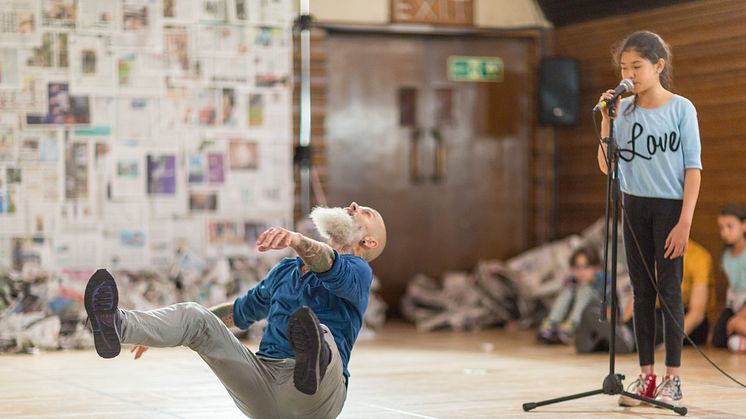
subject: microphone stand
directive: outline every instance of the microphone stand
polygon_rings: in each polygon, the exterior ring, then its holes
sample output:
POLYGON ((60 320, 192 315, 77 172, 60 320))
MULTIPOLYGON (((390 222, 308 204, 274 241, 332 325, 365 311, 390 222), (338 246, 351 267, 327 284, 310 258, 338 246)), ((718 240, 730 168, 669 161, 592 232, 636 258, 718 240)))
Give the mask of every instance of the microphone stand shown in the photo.
MULTIPOLYGON (((617 256, 619 209, 620 193, 618 175, 619 150, 614 135, 614 126, 613 121, 616 115, 616 107, 612 105, 606 107, 610 120, 610 127, 609 136, 603 140, 607 145, 606 161, 607 167, 607 189, 606 193, 605 230, 604 273, 608 274, 610 268, 611 286, 611 310, 609 325, 609 373, 605 378, 600 389, 537 402, 529 402, 522 405, 524 411, 529 411, 538 407, 587 397, 600 394, 613 395, 622 395, 655 406, 671 410, 682 416, 686 415, 687 407, 679 407, 635 394, 626 391, 623 386, 624 375, 615 373, 616 339, 616 328, 618 310, 617 281, 617 256), (608 258, 609 242, 611 247, 611 258, 610 265, 608 258), (609 234, 609 225, 611 221, 611 236, 609 234), (611 205, 611 215, 608 209, 611 205)), ((606 298, 604 294, 604 302, 600 321, 606 320, 606 298)))

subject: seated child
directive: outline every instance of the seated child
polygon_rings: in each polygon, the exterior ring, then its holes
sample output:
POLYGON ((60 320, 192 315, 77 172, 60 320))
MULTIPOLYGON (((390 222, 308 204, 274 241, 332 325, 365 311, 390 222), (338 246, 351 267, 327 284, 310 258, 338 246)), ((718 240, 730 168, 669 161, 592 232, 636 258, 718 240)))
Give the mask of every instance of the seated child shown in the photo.
POLYGON ((727 347, 734 352, 746 352, 746 208, 739 204, 731 204, 724 205, 718 217, 718 224, 721 238, 726 247, 722 257, 722 268, 725 272, 728 280, 729 286, 727 293, 726 307, 715 326, 712 343, 716 347, 723 348, 727 347))
POLYGON ((536 338, 543 343, 562 343, 567 344, 571 343, 575 329, 580 322, 584 310, 591 301, 599 300, 603 292, 603 275, 598 254, 595 250, 589 247, 580 247, 574 251, 569 260, 572 270, 572 276, 565 282, 564 287, 553 304, 548 317, 543 321, 536 338))

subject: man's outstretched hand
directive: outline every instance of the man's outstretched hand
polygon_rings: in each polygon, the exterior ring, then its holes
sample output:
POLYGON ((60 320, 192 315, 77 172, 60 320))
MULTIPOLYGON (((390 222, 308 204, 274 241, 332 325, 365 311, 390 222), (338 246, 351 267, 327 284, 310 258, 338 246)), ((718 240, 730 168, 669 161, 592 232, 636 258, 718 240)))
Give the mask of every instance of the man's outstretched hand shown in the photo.
POLYGON ((262 252, 269 250, 277 250, 289 247, 297 247, 300 243, 301 238, 299 233, 296 233, 280 227, 271 227, 260 235, 256 243, 259 251, 262 252))
POLYGON ((298 255, 308 268, 315 272, 325 272, 330 269, 334 260, 334 252, 330 246, 324 243, 319 242, 304 236, 299 233, 290 231, 280 227, 272 227, 260 235, 257 241, 258 250, 262 252, 273 249, 284 249, 290 247, 296 251, 298 255))
POLYGON ((149 348, 149 347, 142 345, 136 345, 132 347, 131 352, 135 354, 134 360, 135 359, 136 360, 140 358, 144 352, 146 352, 149 348))

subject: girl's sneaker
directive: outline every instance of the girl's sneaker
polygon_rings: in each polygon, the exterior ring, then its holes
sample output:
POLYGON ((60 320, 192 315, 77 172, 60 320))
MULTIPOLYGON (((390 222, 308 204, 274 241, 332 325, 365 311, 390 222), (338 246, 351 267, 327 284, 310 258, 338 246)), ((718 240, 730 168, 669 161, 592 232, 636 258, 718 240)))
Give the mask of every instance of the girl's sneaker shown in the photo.
POLYGON ((681 389, 681 382, 679 376, 666 376, 655 392, 655 400, 673 405, 677 407, 681 405, 683 397, 681 389))
POLYGON ((737 353, 746 353, 746 337, 739 335, 732 335, 728 340, 728 347, 730 351, 737 353))
MULTIPOLYGON (((635 394, 644 397, 652 399, 655 397, 656 389, 656 375, 652 374, 644 375, 642 374, 627 387, 627 392, 635 394)), ((620 406, 635 407, 640 405, 644 402, 624 395, 620 396, 618 403, 620 406)))

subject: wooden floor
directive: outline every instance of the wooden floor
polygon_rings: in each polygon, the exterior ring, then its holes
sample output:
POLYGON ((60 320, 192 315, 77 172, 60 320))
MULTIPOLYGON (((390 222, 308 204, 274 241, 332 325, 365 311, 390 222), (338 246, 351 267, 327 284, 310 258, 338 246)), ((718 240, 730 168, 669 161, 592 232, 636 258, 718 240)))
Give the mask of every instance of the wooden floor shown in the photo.
MULTIPOLYGON (((604 355, 576 356, 570 347, 537 347, 529 333, 494 330, 477 333, 449 333, 417 334, 410 325, 391 324, 373 340, 359 342, 354 351, 350 367, 352 374, 347 403, 340 417, 347 418, 586 418, 678 417, 672 412, 648 407, 636 408, 618 408, 616 397, 601 395, 539 408, 527 414, 521 410, 522 403, 598 389, 608 370, 608 357, 604 355)), ((237 418, 242 417, 221 385, 197 355, 184 348, 150 350, 141 360, 134 361, 128 352, 113 360, 100 360, 93 351, 54 352, 37 355, 0 355, 0 418, 237 418)), ((738 387, 712 368, 690 348, 684 350, 684 392, 690 418, 746 418, 746 390, 738 387)), ((742 381, 746 381, 746 356, 708 349, 711 358, 742 381)), ((633 376, 636 372, 636 355, 618 357, 616 371, 633 376)))

